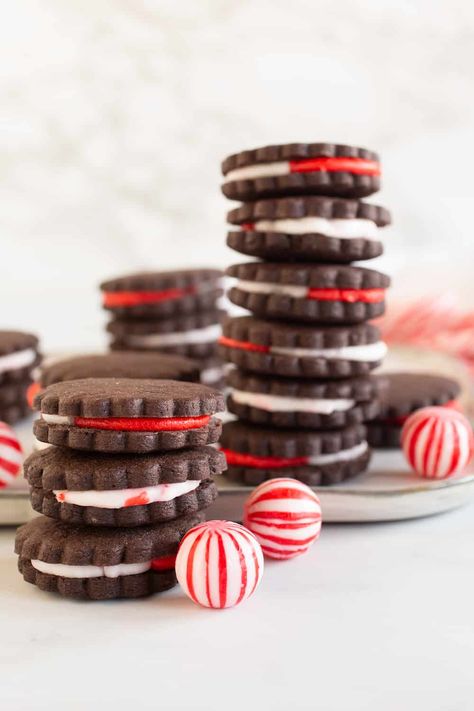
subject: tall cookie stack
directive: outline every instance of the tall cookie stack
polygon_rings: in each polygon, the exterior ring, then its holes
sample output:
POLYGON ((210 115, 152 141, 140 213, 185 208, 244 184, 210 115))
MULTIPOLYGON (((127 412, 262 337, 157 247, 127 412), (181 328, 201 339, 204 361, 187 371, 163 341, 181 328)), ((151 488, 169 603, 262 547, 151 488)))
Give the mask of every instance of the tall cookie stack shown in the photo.
POLYGON ((47 387, 36 397, 35 404, 41 415, 34 425, 34 433, 40 441, 55 445, 31 455, 23 466, 29 483, 33 508, 43 515, 18 529, 15 548, 19 556, 19 568, 26 581, 69 597, 99 599, 142 596, 168 589, 176 583, 174 560, 180 540, 191 527, 204 520, 204 510, 216 499, 217 491, 213 478, 225 469, 225 456, 211 445, 218 441, 222 423, 212 415, 224 408, 222 394, 201 384, 168 380, 88 378, 58 382, 47 387))
POLYGON ((368 321, 383 314, 385 293, 390 278, 376 271, 352 265, 353 260, 367 260, 383 254, 378 230, 391 222, 387 209, 360 201, 380 188, 380 162, 375 152, 349 146, 321 143, 269 146, 229 156, 222 165, 224 176, 223 192, 227 197, 244 203, 228 213, 228 222, 235 227, 228 235, 228 244, 233 250, 264 260, 231 266, 227 273, 238 280, 229 293, 230 301, 251 311, 253 315, 226 319, 220 347, 225 359, 237 367, 229 373, 230 393, 227 406, 239 419, 225 425, 221 442, 229 465, 228 475, 235 480, 254 485, 266 479, 284 475, 295 477, 311 485, 331 485, 364 471, 371 456, 363 423, 378 414, 377 396, 382 382, 369 375, 387 353, 377 328, 368 321))
POLYGON ((221 333, 221 313, 218 304, 223 292, 221 286, 222 273, 214 269, 191 269, 178 271, 145 272, 128 275, 107 281, 101 284, 104 308, 112 314, 112 319, 106 328, 112 337, 111 349, 121 351, 127 350, 172 353, 192 358, 199 363, 202 383, 214 387, 221 387, 223 378, 222 363, 218 355, 217 341, 221 333))

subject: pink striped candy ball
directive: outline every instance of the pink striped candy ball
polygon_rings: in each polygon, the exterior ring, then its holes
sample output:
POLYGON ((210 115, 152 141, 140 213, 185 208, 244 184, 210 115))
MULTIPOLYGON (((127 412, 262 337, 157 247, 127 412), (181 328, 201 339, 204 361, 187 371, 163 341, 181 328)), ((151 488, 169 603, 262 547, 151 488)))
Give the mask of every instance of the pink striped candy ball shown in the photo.
POLYGON ((320 501, 314 492, 306 485, 292 478, 276 478, 265 482, 258 486, 247 499, 244 510, 244 525, 254 534, 261 545, 264 554, 271 558, 286 560, 305 553, 318 538, 321 530, 322 520, 320 501))
POLYGON ((178 581, 185 592, 194 602, 206 607, 221 609, 238 605, 253 594, 259 584, 263 571, 264 563, 261 547, 252 533, 239 524, 221 520, 212 520, 198 525, 188 531, 182 540, 177 555, 175 568, 178 581))
POLYGON ((420 476, 431 479, 443 479, 463 471, 471 458, 473 450, 473 433, 469 421, 459 412, 443 407, 427 407, 419 410, 410 415, 404 424, 401 435, 402 448, 406 458, 413 469, 420 476))
POLYGON ((23 455, 22 449, 18 439, 13 429, 6 423, 0 421, 0 488, 6 487, 13 482, 20 472, 22 467, 23 455))

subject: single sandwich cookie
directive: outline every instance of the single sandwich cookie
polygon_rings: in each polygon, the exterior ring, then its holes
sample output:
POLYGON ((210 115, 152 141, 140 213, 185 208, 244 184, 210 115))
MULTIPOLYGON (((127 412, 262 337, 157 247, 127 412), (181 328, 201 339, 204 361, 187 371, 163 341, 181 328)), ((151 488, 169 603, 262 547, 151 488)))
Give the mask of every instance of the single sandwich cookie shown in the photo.
POLYGON ((204 516, 201 512, 164 523, 134 528, 107 528, 72 525, 44 517, 38 517, 17 529, 14 551, 19 555, 18 566, 25 580, 48 592, 56 592, 66 597, 95 600, 141 597, 172 588, 176 584, 175 561, 180 541, 189 529, 203 521, 204 516))
POLYGON ((224 176, 223 192, 226 197, 243 202, 260 198, 295 195, 321 195, 357 198, 368 196, 380 189, 380 179, 381 169, 378 155, 374 152, 363 148, 329 143, 292 143, 294 144, 274 145, 241 152, 227 157, 222 164, 222 172, 224 176))
POLYGON ((230 391, 227 402, 228 410, 240 419, 259 425, 286 428, 321 429, 330 429, 339 428, 373 419, 379 413, 378 397, 380 390, 380 380, 369 376, 362 376, 350 379, 322 381, 284 378, 251 374, 237 369, 230 369, 227 380, 230 391))
POLYGON ((27 333, 15 331, 0 331, 0 384, 17 382, 20 383, 30 378, 32 370, 40 362, 41 358, 38 349, 38 339, 35 335, 27 333))
POLYGON ((453 379, 438 375, 419 372, 392 372, 377 376, 385 381, 385 388, 382 392, 380 399, 380 413, 368 426, 368 438, 371 445, 377 448, 400 448, 400 439, 402 427, 410 414, 422 408, 432 406, 442 406, 455 409, 461 409, 457 400, 461 391, 459 383, 453 379))
POLYGON ((356 425, 335 431, 288 430, 260 427, 237 421, 224 424, 220 447, 226 456, 228 467, 226 476, 233 480, 252 486, 257 485, 266 480, 283 476, 295 478, 311 486, 329 485, 338 483, 359 474, 366 469, 370 458, 370 450, 367 444, 364 425, 356 425))
POLYGON ((251 262, 230 266, 227 270, 228 275, 238 280, 235 286, 229 290, 228 297, 232 302, 264 318, 276 318, 291 321, 305 321, 319 323, 358 323, 381 316, 385 310, 385 291, 391 283, 389 277, 376 271, 348 265, 271 263, 265 262, 251 262))
POLYGON ((222 393, 200 384, 166 380, 91 378, 57 383, 50 386, 36 397, 34 405, 40 412, 40 419, 34 423, 34 434, 40 441, 74 449, 114 453, 143 453, 177 449, 214 443, 218 440, 221 429, 221 421, 211 416, 225 408, 222 393))
POLYGON ((306 196, 263 200, 244 204, 228 213, 227 219, 230 224, 238 226, 239 230, 228 232, 227 242, 228 246, 241 253, 271 261, 348 263, 357 260, 371 259, 383 254, 383 246, 380 240, 380 229, 391 223, 390 213, 385 208, 355 200, 317 196, 306 196))
POLYGON ((172 317, 176 315, 216 309, 216 301, 222 294, 220 283, 223 273, 215 269, 188 269, 190 270, 155 272, 144 272, 128 275, 103 282, 100 286, 103 293, 103 307, 118 316, 136 318, 172 317))
POLYGON ((215 309, 210 311, 200 312, 168 319, 114 319, 107 325, 107 331, 114 337, 111 346, 112 350, 124 350, 157 351, 168 353, 175 353, 185 356, 200 358, 215 356, 217 351, 217 341, 221 334, 221 328, 220 323, 223 313, 215 309))
POLYGON ((31 454, 24 464, 24 474, 30 486, 32 507, 47 516, 73 524, 124 527, 153 524, 194 513, 208 507, 217 497, 217 489, 212 477, 222 473, 227 468, 224 455, 211 446, 158 454, 134 455, 105 455, 54 447, 31 454))
POLYGON ((374 325, 366 323, 349 326, 337 326, 329 325, 318 327, 305 324, 296 324, 266 321, 249 316, 227 318, 223 325, 223 335, 220 340, 223 358, 244 370, 271 375, 301 378, 343 378, 365 375, 380 364, 387 351, 387 347, 380 339, 380 332, 374 325))

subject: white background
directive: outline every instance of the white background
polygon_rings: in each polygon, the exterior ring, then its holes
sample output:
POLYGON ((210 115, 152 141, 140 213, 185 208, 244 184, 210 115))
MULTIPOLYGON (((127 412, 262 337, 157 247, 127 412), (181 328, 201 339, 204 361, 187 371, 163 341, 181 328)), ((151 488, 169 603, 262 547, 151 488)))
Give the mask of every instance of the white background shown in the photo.
POLYGON ((39 330, 48 349, 96 347, 104 343, 97 285, 101 279, 134 269, 208 263, 222 266, 242 258, 226 249, 224 215, 228 205, 219 193, 219 162, 227 153, 271 142, 330 140, 364 145, 381 151, 385 174, 383 194, 373 197, 393 209, 396 226, 386 235, 387 251, 384 267, 395 277, 392 298, 448 291, 459 297, 463 305, 474 306, 474 291, 471 287, 474 112, 472 69, 474 58, 474 5, 468 0, 339 0, 179 0, 19 0, 3 4, 0 26, 0 198, 2 326, 39 330))

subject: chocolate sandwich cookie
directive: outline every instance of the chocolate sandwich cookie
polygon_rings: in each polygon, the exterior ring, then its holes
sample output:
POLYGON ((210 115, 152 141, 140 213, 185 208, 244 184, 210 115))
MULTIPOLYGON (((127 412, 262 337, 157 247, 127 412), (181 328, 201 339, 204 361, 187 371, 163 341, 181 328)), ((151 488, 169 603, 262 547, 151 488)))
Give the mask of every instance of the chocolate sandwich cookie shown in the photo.
POLYGON ((389 277, 377 271, 348 265, 272 263, 260 262, 252 262, 230 266, 227 270, 228 275, 238 280, 235 286, 230 289, 228 296, 232 302, 264 318, 276 318, 291 321, 305 321, 319 323, 358 323, 381 316, 385 309, 385 291, 391 283, 389 277))
POLYGON ((371 259, 382 254, 383 246, 379 235, 380 229, 391 222, 390 212, 382 207, 354 200, 316 196, 306 196, 263 200, 244 204, 230 211, 227 216, 228 222, 239 227, 239 231, 228 232, 227 245, 240 253, 272 261, 348 263, 352 261, 371 259))
POLYGON ((47 516, 73 524, 124 527, 153 524, 190 514, 206 508, 215 500, 218 491, 212 478, 226 469, 225 456, 213 447, 203 447, 158 454, 136 455, 104 455, 55 447, 32 454, 24 463, 24 474, 30 486, 32 507, 47 516))
POLYGON ((230 390, 227 403, 228 410, 241 419, 258 425, 287 428, 328 429, 339 428, 373 419, 379 412, 378 400, 380 380, 369 376, 340 380, 319 381, 315 380, 300 380, 251 374, 237 369, 230 369, 227 379, 230 390))
POLYGON ((217 341, 221 333, 220 321, 224 313, 215 309, 210 311, 200 312, 168 319, 114 319, 107 325, 107 331, 114 337, 111 346, 112 350, 128 350, 133 349, 146 351, 155 350, 168 353, 175 353, 185 356, 200 358, 215 356, 217 352, 217 341))
POLYGON ((226 475, 232 480, 253 486, 259 484, 265 480, 283 476, 292 477, 312 486, 336 484, 365 470, 371 457, 366 438, 364 425, 354 425, 341 430, 327 431, 299 430, 280 430, 255 426, 239 421, 224 424, 221 442, 221 449, 226 455, 228 467, 226 475))
POLYGON ((411 413, 424 407, 433 406, 442 406, 458 409, 459 405, 457 401, 461 391, 459 383, 453 379, 438 375, 418 372, 394 372, 376 376, 384 381, 385 387, 380 397, 380 412, 376 419, 368 424, 368 438, 371 445, 377 448, 400 448, 400 437, 402 428, 406 420, 411 413))
POLYGON ((137 273, 106 281, 100 287, 103 293, 103 306, 117 316, 137 318, 172 317, 177 315, 215 309, 216 299, 222 295, 220 283, 223 274, 217 269, 189 269, 189 270, 137 273))
POLYGON ((386 345, 380 339, 380 332, 374 325, 366 323, 349 326, 337 326, 329 325, 318 327, 305 324, 296 324, 266 321, 249 316, 228 318, 223 323, 223 335, 220 340, 222 357, 243 370, 270 375, 301 378, 343 378, 365 375, 380 364, 387 351, 386 345))
POLYGON ((323 195, 356 198, 368 196, 380 189, 380 164, 378 155, 372 151, 362 148, 331 143, 292 143, 294 144, 274 145, 244 151, 227 157, 222 164, 222 172, 224 176, 223 192, 226 197, 243 202, 260 198, 294 195, 323 195))
POLYGON ((38 350, 38 338, 32 334, 16 331, 0 331, 0 384, 17 382, 20 383, 30 378, 32 370, 41 360, 38 350))
POLYGON ((172 588, 176 583, 174 565, 179 543, 186 532, 205 518, 201 512, 156 525, 133 528, 105 528, 74 525, 39 516, 16 530, 15 551, 19 556, 18 567, 25 580, 48 592, 56 592, 66 597, 95 600, 141 597, 172 588))
POLYGON ((34 405, 40 412, 40 418, 34 424, 34 435, 41 441, 74 449, 114 453, 143 453, 177 449, 214 443, 218 440, 221 429, 221 421, 211 416, 225 408, 222 394, 201 384, 166 380, 91 378, 53 384, 36 396, 34 405))

